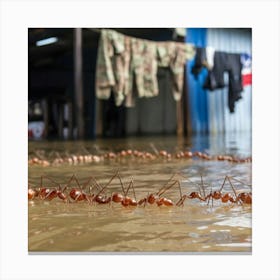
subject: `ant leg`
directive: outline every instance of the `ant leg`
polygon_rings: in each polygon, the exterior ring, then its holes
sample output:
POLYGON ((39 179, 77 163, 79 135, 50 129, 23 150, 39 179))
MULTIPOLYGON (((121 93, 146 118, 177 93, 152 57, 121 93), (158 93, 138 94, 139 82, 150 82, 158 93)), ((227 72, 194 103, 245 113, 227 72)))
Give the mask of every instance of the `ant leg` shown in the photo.
POLYGON ((141 206, 144 202, 144 208, 146 205, 147 198, 146 197, 138 201, 138 205, 140 205, 141 206))
POLYGON ((162 188, 161 187, 157 193, 158 196, 159 194, 159 196, 163 194, 166 190, 165 189, 175 176, 179 174, 178 173, 174 173, 168 180, 164 185, 162 188))
POLYGON ((209 204, 210 200, 212 197, 212 186, 210 192, 210 193, 205 200, 205 202, 208 197, 207 207, 209 204))
POLYGON ((233 191, 235 195, 235 199, 237 202, 238 198, 238 197, 235 189, 229 177, 227 176, 226 175, 227 180, 228 180, 233 191))
POLYGON ((178 206, 183 206, 184 204, 184 202, 187 196, 185 194, 183 197, 180 183, 178 180, 176 181, 178 184, 180 194, 180 198, 176 204, 178 206))
POLYGON ((40 184, 40 188, 44 187, 43 186, 43 176, 45 175, 41 175, 40 184))
POLYGON ((90 206, 92 203, 92 201, 88 195, 85 196, 88 203, 90 206))
MULTIPOLYGON (((203 192, 203 196, 205 199, 205 189, 203 179, 202 174, 200 174, 201 178, 201 185, 203 192)), ((200 189, 199 190, 200 192, 200 189)))
POLYGON ((189 182, 197 187, 201 196, 202 196, 201 193, 201 188, 202 186, 204 196, 205 198, 205 189, 204 185, 200 186, 200 185, 194 182, 184 175, 180 173, 178 173, 178 174, 189 182))
POLYGON ((149 192, 148 191, 147 195, 144 200, 144 207, 146 207, 147 201, 147 197, 149 196, 149 192))
POLYGON ((235 181, 245 185, 251 188, 252 188, 252 184, 248 184, 241 181, 231 176, 230 178, 235 181))
POLYGON ((154 152, 158 157, 159 153, 159 152, 153 143, 150 143, 150 146, 153 150, 154 152))
MULTIPOLYGON (((206 201, 206 197, 205 188, 202 175, 201 176, 201 187, 203 191, 203 199, 201 200, 206 201)), ((199 190, 201 197, 202 197, 200 188, 199 186, 199 190)))
POLYGON ((59 185, 59 183, 55 181, 55 180, 50 177, 46 175, 41 175, 41 179, 40 181, 41 185, 40 186, 42 189, 43 185, 43 179, 47 179, 55 185, 59 185))
POLYGON ((124 195, 126 195, 126 193, 123 182, 122 181, 121 177, 118 173, 118 178, 120 182, 122 189, 124 195))
POLYGON ((75 174, 72 175, 72 176, 66 184, 65 188, 66 186, 66 188, 70 185, 73 180, 75 181, 78 186, 80 190, 82 190, 79 182, 75 174))
POLYGON ((98 189, 102 189, 101 185, 99 184, 97 180, 93 177, 93 180, 95 184, 94 188, 95 187, 98 189))
POLYGON ((181 186, 179 181, 177 180, 178 187, 179 189, 180 196, 182 199, 182 191, 181 186))
POLYGON ((187 197, 187 195, 183 195, 178 201, 176 204, 176 206, 183 206, 185 201, 187 197))
MULTIPOLYGON (((97 193, 97 196, 101 194, 111 183, 116 176, 118 176, 119 172, 117 169, 117 172, 114 174, 106 185, 102 187, 101 186, 99 184, 97 185, 101 187, 101 190, 97 193)), ((96 179, 95 181, 97 182, 96 179)))
MULTIPOLYGON (((146 206, 147 202, 147 198, 146 199, 145 197, 144 204, 144 208, 146 206)), ((147 196, 148 198, 149 192, 147 196)))
POLYGON ((62 190, 61 185, 60 183, 58 188, 60 192, 60 194, 58 194, 58 197, 64 201, 64 202, 68 203, 69 201, 68 195, 64 193, 67 187, 66 185, 62 190))
POLYGON ((178 181, 177 179, 176 181, 175 181, 164 189, 163 191, 156 193, 160 196, 163 195, 166 191, 173 187, 178 181))
POLYGON ((116 177, 119 175, 119 171, 118 169, 114 175, 113 175, 109 181, 105 186, 104 188, 107 188, 111 183, 114 179, 116 177))
POLYGON ((219 188, 219 192, 221 192, 225 184, 226 180, 228 176, 225 176, 224 180, 220 189, 219 188))
POLYGON ((94 177, 90 176, 87 181, 82 184, 82 188, 86 188, 88 185, 89 187, 89 185, 92 179, 93 181, 94 179, 94 177))
POLYGON ((135 201, 137 201, 136 196, 134 185, 133 181, 133 177, 132 179, 132 187, 135 201))
POLYGON ((234 200, 237 204, 239 202, 242 206, 243 204, 243 203, 239 198, 233 185, 229 177, 227 175, 228 180, 235 195, 235 200, 234 200))
POLYGON ((133 181, 131 180, 127 189, 125 193, 125 195, 126 197, 128 193, 130 188, 133 181))
POLYGON ((89 187, 89 191, 91 196, 93 192, 94 195, 94 190, 97 189, 98 191, 99 187, 95 184, 92 186, 91 184, 89 187))
POLYGON ((112 199, 113 193, 111 193, 111 198, 109 202, 109 206, 111 209, 113 204, 112 203, 112 199))

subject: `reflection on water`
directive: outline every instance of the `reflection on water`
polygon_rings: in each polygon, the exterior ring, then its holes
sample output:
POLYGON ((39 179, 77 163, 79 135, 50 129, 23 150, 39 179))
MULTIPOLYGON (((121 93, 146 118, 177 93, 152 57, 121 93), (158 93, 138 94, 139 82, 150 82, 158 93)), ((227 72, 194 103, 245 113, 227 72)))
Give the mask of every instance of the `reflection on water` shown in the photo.
MULTIPOLYGON (((197 200, 186 200, 184 207, 158 207, 150 204, 145 207, 125 208, 117 204, 107 205, 89 205, 83 202, 66 204, 57 200, 48 202, 35 200, 29 203, 29 251, 68 252, 184 252, 251 252, 251 206, 245 206, 225 204, 215 201, 213 207, 197 200)), ((249 184, 251 180, 251 163, 236 164, 222 161, 204 161, 194 160, 160 163, 161 162, 143 164, 128 162, 122 164, 114 163, 87 164, 78 166, 43 167, 37 166, 29 167, 29 182, 38 185, 42 174, 50 176, 63 184, 75 173, 81 182, 93 175, 102 184, 106 183, 118 168, 127 187, 131 176, 133 176, 137 199, 144 197, 147 193, 156 192, 175 172, 181 172, 195 183, 200 183, 202 174, 206 191, 218 189, 227 174, 249 184)), ((213 154, 222 153, 228 153, 236 155, 251 155, 250 137, 244 137, 242 146, 236 139, 231 142, 223 141, 224 145, 212 145, 222 140, 215 140, 208 137, 179 140, 175 138, 167 138, 148 138, 86 142, 35 142, 29 143, 29 154, 37 149, 78 152, 84 147, 92 152, 95 150, 108 151, 128 148, 148 150, 149 144, 153 143, 158 149, 165 149, 171 151, 188 148, 195 150, 203 150, 213 154)), ((181 186, 183 194, 197 191, 197 186, 180 177, 181 186)), ((175 202, 180 196, 179 188, 175 186, 164 194, 175 202)), ((251 190, 248 186, 234 181, 234 186, 237 192, 251 190)), ((121 190, 118 181, 113 181, 109 188, 108 193, 121 190)), ((228 182, 224 188, 224 192, 233 192, 228 182)))
POLYGON ((226 134, 219 134, 211 136, 202 135, 198 135, 186 138, 177 138, 168 136, 164 137, 137 137, 139 138, 130 137, 122 139, 107 139, 92 141, 62 141, 64 142, 57 141, 45 142, 47 141, 33 142, 29 142, 29 154, 32 154, 36 149, 38 150, 42 149, 49 153, 53 151, 75 153, 89 152, 93 154, 101 153, 111 151, 119 151, 123 149, 136 149, 154 152, 151 146, 152 143, 158 150, 164 149, 170 152, 174 152, 178 150, 189 149, 196 151, 203 151, 208 153, 211 155, 226 154, 244 157, 251 155, 251 133, 228 133, 226 134))

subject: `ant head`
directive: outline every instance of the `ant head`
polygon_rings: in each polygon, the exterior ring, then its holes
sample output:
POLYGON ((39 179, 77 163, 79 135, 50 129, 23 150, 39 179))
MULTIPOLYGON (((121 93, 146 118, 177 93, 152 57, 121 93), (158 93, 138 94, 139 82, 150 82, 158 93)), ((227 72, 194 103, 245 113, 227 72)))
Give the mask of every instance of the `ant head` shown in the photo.
POLYGON ((189 196, 189 197, 193 199, 193 198, 197 198, 199 194, 196 192, 191 192, 189 196))
POLYGON ((221 198, 221 192, 219 191, 214 191, 212 195, 213 198, 217 199, 221 198))

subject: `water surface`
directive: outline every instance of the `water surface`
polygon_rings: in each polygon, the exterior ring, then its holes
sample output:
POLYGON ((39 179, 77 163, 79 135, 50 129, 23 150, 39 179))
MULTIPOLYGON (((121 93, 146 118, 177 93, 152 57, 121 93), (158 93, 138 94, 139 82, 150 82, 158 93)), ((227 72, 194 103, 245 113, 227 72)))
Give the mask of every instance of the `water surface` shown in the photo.
MULTIPOLYGON (((58 200, 48 201, 35 200, 29 201, 28 213, 29 252, 148 252, 241 252, 246 253, 251 252, 252 246, 251 206, 225 204, 215 201, 213 205, 195 200, 186 200, 184 207, 159 207, 152 205, 125 208, 118 204, 113 203, 109 205, 89 205, 84 202, 66 204, 58 200)), ((156 192, 165 184, 172 174, 180 172, 189 178, 194 184, 180 176, 175 177, 180 181, 183 195, 198 190, 196 184, 200 184, 202 174, 206 192, 217 189, 221 186, 226 175, 232 176, 246 183, 251 183, 251 163, 236 164, 225 161, 206 161, 198 159, 184 160, 169 161, 158 160, 151 162, 143 162, 127 160, 121 163, 116 161, 97 163, 43 167, 37 166, 29 166, 29 182, 34 185, 40 185, 40 176, 44 174, 64 184, 74 173, 82 183, 92 175, 104 186, 118 169, 126 187, 133 178, 137 199, 144 197, 149 193, 156 192)), ((48 156, 51 151, 80 153, 85 149, 93 153, 109 151, 117 151, 127 148, 143 150, 151 150, 151 143, 159 149, 165 149, 171 152, 182 149, 189 149, 206 151, 211 154, 222 153, 241 155, 247 156, 251 154, 250 138, 242 138, 245 144, 241 145, 238 141, 226 141, 201 138, 185 140, 169 137, 165 138, 150 138, 79 142, 29 142, 29 154, 33 155, 36 150, 43 150, 48 156)), ((175 201, 180 198, 179 188, 175 186, 166 192, 165 196, 175 201)), ((107 190, 108 194, 115 191, 122 192, 118 181, 114 180, 107 190)), ((250 187, 235 181, 234 186, 237 192, 246 191, 251 191, 250 187)), ((225 192, 233 192, 231 187, 227 182, 224 188, 225 192)))

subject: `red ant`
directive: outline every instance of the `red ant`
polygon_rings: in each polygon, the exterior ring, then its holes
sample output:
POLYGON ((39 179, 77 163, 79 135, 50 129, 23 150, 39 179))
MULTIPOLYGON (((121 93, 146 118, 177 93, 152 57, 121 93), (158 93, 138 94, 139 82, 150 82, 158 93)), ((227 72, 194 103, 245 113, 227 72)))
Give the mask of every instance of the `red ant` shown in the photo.
MULTIPOLYGON (((200 186, 190 180, 190 179, 183 175, 179 173, 177 174, 184 178, 191 183, 197 185, 199 189, 199 192, 191 192, 188 196, 187 194, 183 195, 181 193, 181 197, 176 204, 176 206, 183 206, 186 199, 196 199, 196 198, 202 201, 206 201, 205 195, 205 191, 204 186, 203 189, 203 196, 201 192, 200 186)), ((201 174, 201 185, 203 186, 203 179, 201 174)), ((181 190, 181 187, 180 188, 181 190)))
POLYGON ((127 190, 125 191, 123 183, 118 173, 117 175, 120 181, 122 187, 123 195, 119 193, 113 193, 112 196, 112 201, 114 201, 116 203, 121 203, 124 207, 131 206, 137 206, 138 202, 137 204, 136 198, 135 191, 133 184, 133 179, 132 177, 128 187, 127 186, 127 190), (134 199, 128 196, 129 189, 131 188, 132 187, 134 195, 134 199))
MULTIPOLYGON (((248 204, 252 204, 252 193, 250 192, 242 192, 237 195, 237 200, 241 202, 241 203, 248 204)), ((244 184, 244 183, 237 179, 233 177, 230 178, 233 179, 233 180, 238 182, 244 184)), ((247 186, 251 187, 251 184, 247 184, 247 186)))
MULTIPOLYGON (((184 195, 177 203, 176 205, 181 206, 184 202, 186 198, 194 199, 197 198, 202 201, 207 201, 208 199, 207 206, 209 203, 211 198, 212 200, 212 207, 213 205, 213 200, 221 200, 222 203, 228 203, 226 202, 236 203, 240 202, 238 203, 244 204, 242 203, 250 204, 252 203, 251 194, 252 193, 241 193, 237 195, 236 191, 231 181, 229 176, 225 176, 224 182, 223 183, 220 189, 217 191, 212 192, 212 189, 210 192, 206 197, 205 192, 202 176, 201 177, 201 184, 203 189, 204 195, 202 196, 201 192, 193 192, 188 195, 184 195), (226 181, 227 179, 235 195, 235 197, 234 197, 229 193, 224 193, 224 194, 221 192, 224 187, 226 181)), ((242 182, 234 178, 232 178, 232 179, 242 183, 242 182)))
POLYGON ((217 191, 212 192, 212 188, 209 194, 205 197, 205 200, 209 199, 208 200, 207 206, 209 204, 210 200, 211 198, 212 200, 212 208, 213 206, 213 200, 221 200, 222 203, 226 203, 230 201, 230 202, 234 203, 238 202, 236 200, 237 196, 234 188, 228 176, 225 176, 225 178, 220 189, 217 191), (225 184, 226 180, 228 180, 229 181, 233 191, 234 191, 235 197, 235 199, 230 193, 226 193, 224 194, 221 192, 225 184))
POLYGON ((106 204, 111 202, 112 201, 116 203, 120 203, 124 206, 137 206, 137 205, 133 183, 133 179, 131 179, 130 183, 126 191, 124 190, 124 186, 118 171, 112 176, 112 177, 107 184, 103 187, 102 187, 96 182, 97 184, 101 189, 98 194, 94 196, 93 201, 94 201, 100 204, 106 204), (116 176, 120 181, 122 187, 123 195, 119 193, 114 193, 110 196, 109 197, 100 195, 111 183, 116 176), (132 198, 127 195, 129 190, 132 186, 134 194, 135 199, 132 198))
POLYGON ((173 206, 174 204, 174 202, 170 199, 164 198, 166 197, 161 197, 167 190, 171 188, 176 184, 178 184, 180 192, 180 193, 182 196, 181 191, 180 184, 178 180, 176 180, 168 186, 169 183, 173 181, 171 180, 175 177, 176 173, 171 176, 171 177, 163 187, 156 193, 148 194, 147 197, 144 198, 138 201, 138 205, 142 205, 144 202, 144 207, 146 204, 147 203, 152 204, 156 203, 158 207, 159 206, 165 205, 166 206, 173 206))
POLYGON ((77 178, 75 174, 72 175, 72 176, 66 184, 65 188, 64 189, 68 188, 72 181, 74 180, 78 186, 78 190, 77 188, 72 188, 69 193, 69 195, 75 202, 87 200, 89 203, 90 201, 90 197, 83 191, 77 178))
POLYGON ((103 187, 102 188, 96 180, 97 186, 98 186, 102 189, 94 196, 93 194, 92 199, 93 203, 94 201, 100 204, 106 204, 110 203, 112 199, 111 200, 111 196, 107 197, 106 195, 104 196, 101 195, 104 190, 108 187, 116 176, 117 176, 118 172, 118 170, 112 177, 107 184, 103 187))
POLYGON ((182 192, 179 180, 173 180, 176 174, 180 175, 184 178, 193 183, 190 179, 179 173, 175 173, 165 184, 158 192, 149 194, 145 197, 137 202, 132 178, 126 190, 118 171, 117 171, 105 186, 101 186, 94 177, 90 177, 82 186, 74 173, 63 189, 61 188, 61 184, 46 176, 41 176, 41 183, 40 188, 36 189, 29 186, 28 191, 28 199, 33 199, 37 197, 44 200, 52 200, 57 197, 65 202, 69 202, 68 197, 64 192, 66 188, 68 188, 72 181, 75 181, 78 187, 71 189, 69 193, 70 198, 75 202, 82 201, 87 201, 90 205, 94 202, 101 204, 107 204, 112 201, 116 203, 121 203, 124 207, 142 205, 146 206, 147 203, 152 204, 157 204, 158 207, 163 205, 168 206, 183 206, 186 199, 199 199, 200 201, 207 202, 207 206, 212 199, 212 207, 214 199, 221 200, 222 203, 227 203, 229 202, 239 204, 252 204, 252 192, 244 192, 237 194, 231 180, 232 179, 240 183, 245 184, 233 177, 225 176, 224 180, 219 190, 212 192, 212 188, 208 195, 205 194, 205 189, 202 174, 201 177, 201 185, 197 184, 199 188, 199 192, 192 192, 189 194, 182 195, 182 192), (119 180, 122 188, 122 194, 115 192, 111 196, 107 196, 103 193, 117 176, 119 180), (175 203, 162 195, 176 184, 178 184, 180 195, 180 199, 175 203), (92 186, 89 187, 89 194, 84 191, 83 189, 90 184, 91 179, 94 181, 94 188, 98 188, 98 192, 96 195, 91 193, 92 190, 92 186), (224 188, 226 181, 228 181, 234 193, 234 197, 231 193, 222 193, 222 189, 224 188), (49 188, 43 187, 43 179, 48 179, 51 183, 55 185, 55 188, 49 188), (134 198, 127 195, 131 187, 134 194, 134 198), (203 191, 202 195, 201 187, 203 191))
POLYGON ((64 192, 66 188, 61 189, 61 185, 52 179, 47 176, 41 176, 41 184, 38 193, 39 198, 43 200, 48 200, 50 201, 57 197, 66 202, 67 201, 67 197, 64 192), (49 180, 56 185, 58 185, 58 190, 57 188, 53 189, 43 187, 43 179, 45 178, 49 180))
POLYGON ((247 193, 245 192, 241 192, 243 193, 238 194, 237 198, 238 200, 243 202, 245 204, 252 204, 252 194, 251 192, 247 193))
MULTIPOLYGON (((80 191, 76 189, 75 189, 73 190, 72 188, 73 194, 73 198, 72 196, 73 200, 75 197, 74 195, 76 195, 77 197, 78 191, 81 196, 79 199, 78 197, 75 199, 83 200, 87 200, 91 205, 94 201, 95 202, 99 204, 107 204, 111 202, 112 198, 111 196, 107 197, 106 195, 102 195, 102 194, 111 183, 116 176, 118 176, 118 170, 111 178, 108 183, 104 186, 103 187, 99 184, 95 178, 91 177, 89 179, 84 185, 86 186, 89 184, 90 180, 94 180, 95 184, 94 188, 96 187, 100 189, 98 193, 96 195, 92 194, 91 195, 91 190, 90 188, 90 193, 89 195, 84 192, 82 190, 77 181, 77 183, 80 189, 80 191), (74 191, 74 190, 75 190, 75 194, 74 191)), ((71 196, 71 191, 70 194, 71 196)))
POLYGON ((36 196, 37 198, 39 194, 39 190, 38 190, 34 188, 32 188, 29 184, 28 189, 28 200, 33 200, 36 196))
MULTIPOLYGON (((229 176, 225 176, 224 182, 219 190, 212 193, 212 191, 211 190, 210 194, 205 198, 208 199, 208 203, 209 205, 209 201, 212 197, 212 207, 213 205, 213 199, 221 199, 222 203, 226 203, 229 201, 233 203, 238 203, 243 204, 243 203, 247 204, 251 204, 252 202, 252 200, 251 193, 249 193, 243 192, 237 195, 236 191, 231 181, 229 176), (223 188, 226 181, 227 179, 233 191, 235 196, 235 198, 229 193, 222 194, 221 192, 223 188)), ((232 177, 230 178, 241 183, 243 183, 242 182, 232 177)))
POLYGON ((102 187, 100 185, 94 177, 90 177, 87 181, 87 182, 83 184, 83 188, 88 185, 89 185, 90 181, 93 180, 95 184, 94 183, 94 188, 100 189, 98 193, 95 195, 96 194, 91 194, 91 187, 89 187, 89 190, 90 194, 85 193, 79 183, 75 175, 72 179, 74 179, 78 185, 79 189, 75 189, 75 188, 70 191, 70 196, 73 200, 77 201, 81 201, 86 200, 90 205, 94 202, 96 202, 100 204, 106 204, 110 202, 111 198, 110 197, 102 196, 101 194, 107 187, 109 185, 116 175, 115 174, 107 184, 106 186, 102 187))

